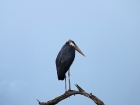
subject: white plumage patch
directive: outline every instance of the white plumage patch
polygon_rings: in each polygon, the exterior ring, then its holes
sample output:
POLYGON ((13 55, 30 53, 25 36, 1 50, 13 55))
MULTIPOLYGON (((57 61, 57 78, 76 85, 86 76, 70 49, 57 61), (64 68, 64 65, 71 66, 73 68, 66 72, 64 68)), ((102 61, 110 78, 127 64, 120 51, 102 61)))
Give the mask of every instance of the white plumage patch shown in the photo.
POLYGON ((70 41, 70 45, 74 47, 76 46, 71 42, 70 41))

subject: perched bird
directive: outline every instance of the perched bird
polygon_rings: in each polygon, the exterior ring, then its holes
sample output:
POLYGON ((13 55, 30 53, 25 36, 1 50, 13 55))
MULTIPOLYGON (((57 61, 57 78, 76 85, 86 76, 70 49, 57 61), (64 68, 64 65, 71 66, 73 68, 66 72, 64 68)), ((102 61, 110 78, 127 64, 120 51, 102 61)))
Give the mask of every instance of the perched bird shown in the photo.
POLYGON ((64 80, 65 78, 65 89, 67 92, 66 85, 66 73, 68 70, 69 85, 69 90, 71 90, 70 81, 70 67, 74 60, 75 56, 75 50, 77 51, 84 56, 85 56, 80 49, 75 43, 73 40, 68 40, 63 46, 59 52, 57 56, 56 61, 55 60, 56 65, 58 80, 64 80))

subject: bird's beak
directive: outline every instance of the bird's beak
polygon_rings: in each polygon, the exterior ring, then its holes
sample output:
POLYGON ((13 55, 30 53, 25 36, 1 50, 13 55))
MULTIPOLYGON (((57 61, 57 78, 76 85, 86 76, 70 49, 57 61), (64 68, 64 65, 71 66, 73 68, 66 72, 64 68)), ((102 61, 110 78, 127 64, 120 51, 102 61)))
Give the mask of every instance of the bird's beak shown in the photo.
POLYGON ((84 56, 85 56, 78 46, 76 44, 75 49, 76 50, 81 54, 84 56))

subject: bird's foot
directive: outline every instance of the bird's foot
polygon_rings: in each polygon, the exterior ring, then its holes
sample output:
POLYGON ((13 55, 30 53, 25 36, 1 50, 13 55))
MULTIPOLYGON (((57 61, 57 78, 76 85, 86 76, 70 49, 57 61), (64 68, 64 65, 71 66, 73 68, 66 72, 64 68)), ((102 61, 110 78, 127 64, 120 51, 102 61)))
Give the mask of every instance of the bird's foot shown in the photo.
POLYGON ((67 91, 72 91, 71 88, 67 91))

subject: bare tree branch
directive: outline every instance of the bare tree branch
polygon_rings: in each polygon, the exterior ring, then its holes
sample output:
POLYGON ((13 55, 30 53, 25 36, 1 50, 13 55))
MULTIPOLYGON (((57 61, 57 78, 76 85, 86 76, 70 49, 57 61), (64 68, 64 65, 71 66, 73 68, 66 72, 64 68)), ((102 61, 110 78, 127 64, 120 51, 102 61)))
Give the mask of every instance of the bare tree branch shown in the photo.
POLYGON ((75 86, 77 87, 78 91, 74 90, 69 90, 65 92, 65 93, 60 96, 59 96, 52 100, 45 102, 41 102, 38 100, 37 100, 39 104, 40 105, 54 105, 63 100, 73 95, 74 95, 78 94, 83 95, 89 98, 94 101, 97 105, 105 105, 103 102, 94 95, 93 96, 91 92, 90 94, 84 91, 81 87, 76 84, 75 86))

